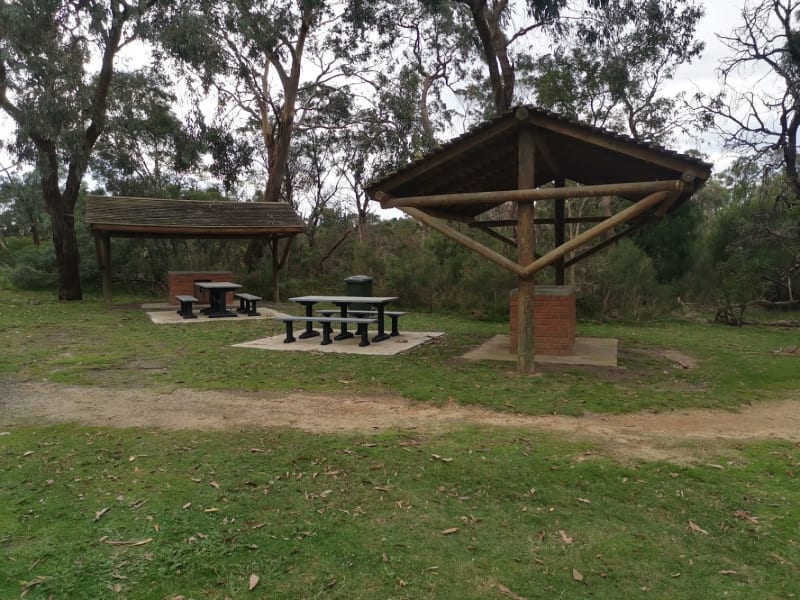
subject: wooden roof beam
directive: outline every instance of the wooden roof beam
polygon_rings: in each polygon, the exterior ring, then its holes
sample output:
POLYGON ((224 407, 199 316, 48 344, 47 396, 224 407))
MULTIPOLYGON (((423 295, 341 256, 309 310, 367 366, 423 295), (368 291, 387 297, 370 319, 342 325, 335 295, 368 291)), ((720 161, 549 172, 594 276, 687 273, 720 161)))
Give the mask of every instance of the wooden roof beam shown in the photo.
POLYGON ((623 183, 539 189, 505 190, 485 192, 459 193, 395 198, 383 191, 376 192, 374 197, 385 208, 423 208, 434 207, 440 209, 448 207, 475 204, 498 204, 506 201, 519 202, 587 197, 645 195, 661 191, 680 194, 684 187, 683 180, 675 180, 623 183))
POLYGON ((555 262, 567 254, 585 244, 596 237, 617 226, 629 221, 648 210, 664 202, 673 202, 678 192, 657 191, 613 216, 608 218, 603 222, 583 232, 565 243, 524 267, 522 271, 523 276, 530 276, 555 262))

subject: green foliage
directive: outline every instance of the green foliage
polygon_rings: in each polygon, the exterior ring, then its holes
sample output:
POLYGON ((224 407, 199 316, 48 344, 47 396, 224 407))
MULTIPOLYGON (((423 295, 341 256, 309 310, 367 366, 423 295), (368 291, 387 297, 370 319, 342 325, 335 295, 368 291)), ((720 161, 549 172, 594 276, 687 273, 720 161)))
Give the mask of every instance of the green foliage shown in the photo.
POLYGON ((5 238, 6 247, 0 250, 0 277, 16 288, 26 290, 41 290, 52 289, 55 284, 55 259, 51 242, 37 247, 29 239, 15 238, 5 238))
POLYGON ((592 269, 586 269, 585 280, 581 284, 578 299, 583 314, 592 315, 600 318, 629 319, 637 320, 654 317, 664 310, 663 305, 669 298, 673 291, 670 286, 659 283, 657 271, 654 267, 652 259, 631 240, 623 239, 610 251, 592 262, 592 269))
POLYGON ((647 227, 635 237, 635 242, 651 258, 656 274, 656 278, 659 283, 670 283, 679 280, 691 269, 697 258, 699 233, 703 218, 702 210, 698 202, 690 200, 667 218, 656 224, 647 227))

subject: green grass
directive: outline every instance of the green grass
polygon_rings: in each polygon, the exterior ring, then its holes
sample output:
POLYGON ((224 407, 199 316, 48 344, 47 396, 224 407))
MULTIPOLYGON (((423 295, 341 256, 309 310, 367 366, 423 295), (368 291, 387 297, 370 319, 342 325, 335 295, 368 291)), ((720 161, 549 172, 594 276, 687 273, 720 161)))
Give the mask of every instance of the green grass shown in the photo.
POLYGON ((538 378, 517 377, 514 363, 464 361, 461 357, 467 350, 508 329, 506 324, 479 321, 454 315, 412 313, 403 319, 402 329, 445 332, 445 337, 397 356, 365 358, 359 355, 271 352, 231 347, 236 343, 281 333, 282 324, 262 320, 174 326, 152 324, 139 306, 105 311, 99 298, 60 304, 46 295, 0 290, 0 334, 7 343, 0 346, 0 375, 29 380, 45 379, 69 384, 238 389, 280 392, 298 390, 334 393, 345 389, 349 392, 399 393, 412 400, 440 405, 452 402, 531 414, 615 413, 696 407, 737 408, 743 404, 797 393, 797 358, 774 355, 774 350, 799 344, 797 329, 760 326, 734 328, 704 323, 675 321, 644 325, 579 324, 579 335, 618 338, 620 369, 541 367, 538 378), (664 349, 682 352, 698 360, 697 368, 683 369, 662 355, 664 349))
MULTIPOLYGON (((0 598, 459 598, 706 598, 779 599, 798 597, 800 570, 800 446, 789 442, 727 443, 695 448, 698 464, 619 460, 590 444, 531 432, 462 426, 434 433, 391 431, 374 435, 318 435, 278 429, 214 432, 184 432, 0 425, 0 598), (251 574, 260 578, 256 589, 248 591, 251 574)), ((419 402, 440 405, 450 402, 532 414, 614 413, 696 407, 738 408, 745 403, 797 395, 797 357, 774 355, 775 350, 799 344, 795 329, 760 326, 734 328, 676 321, 641 325, 579 324, 579 334, 619 339, 620 369, 544 367, 537 377, 517 377, 513 364, 465 361, 460 358, 469 348, 505 330, 506 326, 449 315, 411 313, 402 322, 403 329, 445 331, 445 338, 394 357, 268 352, 230 347, 236 343, 280 332, 279 324, 245 319, 193 326, 153 325, 139 308, 104 310, 98 298, 60 304, 47 295, 0 290, 0 381, 42 380, 90 386, 259 390, 278 394, 299 389, 327 393, 397 393, 419 402), (681 351, 699 362, 695 369, 682 369, 661 355, 664 350, 681 351)))
POLYGON ((209 433, 89 429, 64 426, 14 429, 0 439, 0 532, 0 597, 71 597, 96 598, 117 596, 127 598, 245 598, 251 573, 261 578, 254 598, 504 598, 499 585, 527 598, 615 598, 645 595, 652 598, 792 598, 800 571, 800 488, 795 481, 800 449, 788 443, 752 444, 715 466, 679 466, 661 463, 621 464, 585 453, 587 447, 523 433, 470 428, 444 434, 409 437, 401 432, 372 436, 317 436, 288 431, 209 433), (573 568, 584 577, 576 582, 573 568))

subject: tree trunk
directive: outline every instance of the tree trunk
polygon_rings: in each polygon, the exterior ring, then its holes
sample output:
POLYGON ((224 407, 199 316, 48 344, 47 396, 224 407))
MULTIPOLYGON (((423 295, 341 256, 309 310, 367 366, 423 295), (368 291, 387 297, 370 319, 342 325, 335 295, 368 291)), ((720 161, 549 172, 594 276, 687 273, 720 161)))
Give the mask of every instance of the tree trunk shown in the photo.
POLYGON ((58 198, 54 199, 45 197, 52 224, 52 236, 57 264, 58 276, 58 300, 82 300, 82 294, 80 275, 80 260, 78 242, 75 227, 74 215, 71 208, 65 206, 68 202, 61 202, 58 198))

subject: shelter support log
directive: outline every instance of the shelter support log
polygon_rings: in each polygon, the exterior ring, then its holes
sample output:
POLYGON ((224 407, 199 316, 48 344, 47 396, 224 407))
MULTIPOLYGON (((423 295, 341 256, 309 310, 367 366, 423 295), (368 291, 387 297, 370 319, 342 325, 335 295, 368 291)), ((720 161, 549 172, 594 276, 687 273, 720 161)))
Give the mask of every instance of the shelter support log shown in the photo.
MULTIPOLYGON (((520 274, 518 284, 518 327, 517 372, 521 374, 531 374, 535 371, 534 358, 534 307, 535 273, 520 274)), ((535 261, 535 206, 533 201, 518 203, 518 224, 517 233, 519 266, 523 267, 535 261)), ((521 191, 535 187, 534 166, 536 148, 534 131, 526 128, 520 131, 519 138, 518 155, 519 159, 518 186, 521 191)))
POLYGON ((678 193, 662 191, 652 194, 588 230, 583 232, 565 243, 524 267, 520 276, 532 275, 563 257, 568 253, 574 250, 603 233, 617 226, 627 222, 642 213, 664 201, 671 201, 673 195, 678 193))
POLYGON ((102 283, 104 302, 106 308, 110 309, 112 304, 111 273, 111 260, 110 235, 106 234, 99 234, 95 236, 95 245, 98 263, 102 277, 102 283))
POLYGON ((409 207, 424 208, 435 207, 440 209, 452 206, 499 204, 507 201, 516 202, 610 196, 632 197, 642 197, 658 191, 682 191, 684 183, 681 179, 672 180, 580 186, 555 188, 506 190, 482 192, 454 193, 422 196, 392 197, 384 192, 376 192, 375 196, 384 208, 405 208, 409 207))
POLYGON ((448 237, 515 274, 520 274, 521 267, 501 254, 492 250, 457 231, 438 218, 432 217, 425 212, 414 208, 402 208, 404 212, 413 218, 448 237))

